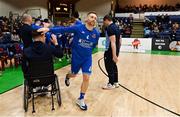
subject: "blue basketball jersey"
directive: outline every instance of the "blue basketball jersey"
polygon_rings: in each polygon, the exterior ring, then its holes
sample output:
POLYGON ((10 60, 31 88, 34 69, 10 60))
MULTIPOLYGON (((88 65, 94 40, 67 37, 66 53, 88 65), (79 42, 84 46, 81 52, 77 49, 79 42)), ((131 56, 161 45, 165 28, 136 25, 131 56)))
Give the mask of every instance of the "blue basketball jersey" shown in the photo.
POLYGON ((85 25, 72 25, 74 26, 66 27, 60 27, 50 28, 50 31, 54 33, 74 33, 74 37, 72 41, 72 54, 74 54, 78 57, 77 58, 81 59, 85 58, 90 57, 92 56, 92 52, 93 48, 95 48, 98 42, 99 37, 100 35, 99 33, 95 28, 91 31, 86 28, 85 25))

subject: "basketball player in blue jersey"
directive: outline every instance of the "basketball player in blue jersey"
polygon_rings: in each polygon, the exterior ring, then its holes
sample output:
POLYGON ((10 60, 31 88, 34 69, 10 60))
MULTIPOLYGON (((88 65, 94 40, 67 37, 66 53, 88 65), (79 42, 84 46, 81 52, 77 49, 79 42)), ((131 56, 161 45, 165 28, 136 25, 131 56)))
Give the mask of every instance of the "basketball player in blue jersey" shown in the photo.
POLYGON ((83 81, 81 85, 80 97, 77 100, 77 105, 83 110, 87 110, 87 106, 84 101, 84 97, 89 85, 89 80, 92 70, 91 72, 92 66, 92 54, 93 48, 95 48, 98 42, 99 37, 100 35, 98 31, 94 28, 96 24, 97 18, 97 14, 94 12, 89 12, 85 21, 85 24, 78 25, 74 25, 69 27, 65 27, 47 28, 43 28, 39 29, 40 33, 41 31, 45 32, 50 31, 53 33, 74 33, 74 37, 72 43, 72 55, 71 72, 66 75, 65 82, 66 86, 69 86, 70 84, 69 79, 75 77, 78 73, 80 69, 82 69, 83 77, 83 81))

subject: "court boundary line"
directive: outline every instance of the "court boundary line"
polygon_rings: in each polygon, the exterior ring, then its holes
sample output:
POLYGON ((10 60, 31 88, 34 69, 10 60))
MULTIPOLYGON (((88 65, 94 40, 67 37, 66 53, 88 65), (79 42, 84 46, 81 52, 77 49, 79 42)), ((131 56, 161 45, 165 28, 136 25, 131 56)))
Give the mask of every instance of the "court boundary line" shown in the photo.
MULTIPOLYGON (((171 113, 175 115, 180 116, 180 114, 171 110, 156 103, 140 95, 126 87, 120 84, 118 85, 120 86, 124 89, 131 93, 144 100, 158 107, 171 113)), ((106 73, 105 72, 102 68, 100 64, 100 61, 104 59, 104 57, 100 58, 98 61, 98 65, 102 73, 108 78, 108 74, 106 73)))

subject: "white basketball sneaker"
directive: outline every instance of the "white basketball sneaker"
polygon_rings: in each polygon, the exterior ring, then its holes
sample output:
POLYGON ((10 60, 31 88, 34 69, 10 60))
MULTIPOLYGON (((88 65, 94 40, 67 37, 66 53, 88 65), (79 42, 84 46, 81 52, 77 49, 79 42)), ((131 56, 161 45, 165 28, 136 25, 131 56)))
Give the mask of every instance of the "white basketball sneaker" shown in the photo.
POLYGON ((115 88, 119 88, 119 86, 120 86, 118 82, 116 83, 114 83, 115 88))
POLYGON ((107 84, 106 85, 102 87, 102 89, 107 90, 115 89, 115 86, 109 83, 107 84))
POLYGON ((80 108, 82 110, 86 111, 87 110, 87 106, 84 101, 84 99, 78 99, 76 102, 76 103, 80 108))

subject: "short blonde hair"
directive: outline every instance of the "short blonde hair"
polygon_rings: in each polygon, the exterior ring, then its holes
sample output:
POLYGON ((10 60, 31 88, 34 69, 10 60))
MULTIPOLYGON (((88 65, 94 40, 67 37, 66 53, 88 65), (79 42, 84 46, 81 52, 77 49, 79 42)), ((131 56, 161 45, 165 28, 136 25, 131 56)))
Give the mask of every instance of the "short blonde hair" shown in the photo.
POLYGON ((31 15, 27 14, 24 14, 22 17, 22 22, 26 22, 29 18, 32 18, 31 15))

